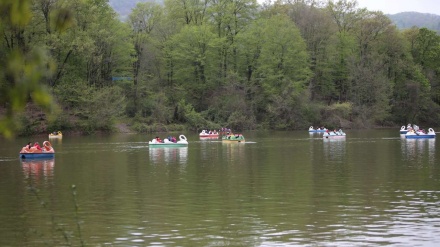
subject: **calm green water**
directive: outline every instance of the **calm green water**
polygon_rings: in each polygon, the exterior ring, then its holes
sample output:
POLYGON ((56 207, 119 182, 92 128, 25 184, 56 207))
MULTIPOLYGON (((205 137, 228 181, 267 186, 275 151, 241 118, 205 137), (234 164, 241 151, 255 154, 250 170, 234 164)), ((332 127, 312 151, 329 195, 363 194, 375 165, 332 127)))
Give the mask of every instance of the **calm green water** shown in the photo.
MULTIPOLYGON (((123 135, 80 137, 66 137, 52 142, 56 152, 55 159, 23 162, 18 159, 18 152, 30 138, 2 141, 0 148, 0 246, 79 246, 82 242, 89 246, 381 246, 433 246, 440 241, 440 144, 433 140, 408 140, 401 138, 397 130, 346 130, 346 140, 323 140, 321 134, 310 134, 306 131, 284 132, 244 132, 247 142, 239 144, 224 144, 216 140, 200 140, 197 133, 184 133, 190 142, 188 148, 148 148, 148 142, 154 135, 123 135), (73 195, 72 185, 76 186, 76 196, 73 195)), ((42 142, 45 138, 39 137, 32 141, 42 142)))

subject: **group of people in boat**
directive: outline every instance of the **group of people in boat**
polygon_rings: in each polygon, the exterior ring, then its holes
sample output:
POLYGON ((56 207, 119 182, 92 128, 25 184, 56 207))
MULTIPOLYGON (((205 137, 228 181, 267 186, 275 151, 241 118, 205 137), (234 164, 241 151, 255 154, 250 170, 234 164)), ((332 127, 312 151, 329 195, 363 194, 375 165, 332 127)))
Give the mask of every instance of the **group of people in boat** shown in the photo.
POLYGON ((226 136, 225 135, 226 139, 232 139, 237 140, 244 139, 244 136, 241 134, 233 134, 228 132, 226 136))
MULTIPOLYGON (((168 136, 166 139, 171 142, 176 143, 177 143, 177 138, 173 136, 168 136)), ((162 141, 161 138, 158 136, 155 137, 156 142, 160 143, 164 143, 163 139, 162 141)))
POLYGON ((345 133, 341 130, 343 129, 336 130, 335 128, 333 131, 329 131, 327 128, 326 133, 329 135, 345 135, 345 133))
POLYGON ((30 142, 21 149, 20 153, 54 153, 54 150, 50 142, 49 141, 45 141, 44 140, 42 148, 39 144, 39 142, 35 142, 35 143, 30 142))
POLYGON ((406 130, 410 133, 421 133, 426 134, 429 132, 425 131, 427 130, 421 129, 420 128, 418 125, 414 124, 411 126, 411 124, 408 124, 406 128, 406 130))
POLYGON ((201 134, 217 135, 220 133, 216 130, 208 130, 210 131, 206 130, 202 130, 201 134))

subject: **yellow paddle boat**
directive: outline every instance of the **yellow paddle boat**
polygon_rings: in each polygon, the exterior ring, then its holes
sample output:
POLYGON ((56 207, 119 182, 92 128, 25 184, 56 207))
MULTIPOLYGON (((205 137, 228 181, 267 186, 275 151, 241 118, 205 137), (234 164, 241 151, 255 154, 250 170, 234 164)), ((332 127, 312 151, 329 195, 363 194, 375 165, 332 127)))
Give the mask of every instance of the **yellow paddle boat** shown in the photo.
POLYGON ((54 132, 49 134, 49 138, 62 138, 62 132, 60 131, 56 132, 54 132))

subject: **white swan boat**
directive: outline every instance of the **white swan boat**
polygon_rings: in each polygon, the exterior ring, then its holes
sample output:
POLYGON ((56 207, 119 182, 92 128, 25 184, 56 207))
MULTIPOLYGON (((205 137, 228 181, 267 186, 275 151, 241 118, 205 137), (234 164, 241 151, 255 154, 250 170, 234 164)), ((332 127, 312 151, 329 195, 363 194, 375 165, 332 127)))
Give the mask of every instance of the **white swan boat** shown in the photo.
POLYGON ((431 127, 430 129, 429 127, 428 132, 426 132, 422 130, 417 130, 419 131, 412 130, 408 131, 405 135, 405 138, 410 139, 414 139, 431 138, 435 138, 436 134, 434 130, 431 127))
POLYGON ((167 139, 163 139, 165 140, 162 142, 156 140, 158 139, 154 139, 151 141, 149 141, 149 147, 184 147, 188 146, 188 142, 186 136, 182 135, 180 135, 178 141, 174 142, 167 139))
MULTIPOLYGON (((409 131, 413 129, 414 128, 410 125, 412 124, 408 124, 405 128, 405 126, 401 126, 400 133, 401 134, 405 134, 409 131)), ((417 126, 416 124, 415 126, 417 126)))
POLYGON ((310 126, 308 132, 320 132, 322 133, 327 131, 327 129, 323 127, 315 129, 314 128, 313 126, 310 126))
POLYGON ((332 131, 326 132, 323 134, 323 138, 325 139, 332 138, 345 138, 346 136, 346 135, 341 129, 337 131, 332 131))

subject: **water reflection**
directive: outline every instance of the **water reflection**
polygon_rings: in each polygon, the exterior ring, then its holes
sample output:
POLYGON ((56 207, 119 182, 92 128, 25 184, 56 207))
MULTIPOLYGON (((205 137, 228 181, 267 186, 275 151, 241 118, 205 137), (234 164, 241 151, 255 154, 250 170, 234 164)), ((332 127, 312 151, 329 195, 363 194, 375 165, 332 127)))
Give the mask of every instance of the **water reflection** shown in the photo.
POLYGON ((152 162, 157 164, 162 163, 168 163, 166 164, 173 163, 186 164, 187 162, 188 151, 188 147, 150 147, 149 150, 149 155, 150 159, 152 162))
POLYGON ((401 150, 403 155, 406 160, 411 161, 417 161, 422 162, 424 158, 428 157, 428 160, 430 164, 434 164, 435 160, 435 138, 423 139, 405 139, 407 138, 401 140, 401 150))
POLYGON ((237 143, 226 142, 222 142, 222 149, 223 153, 227 159, 227 160, 232 161, 241 161, 245 155, 244 155, 246 143, 241 143, 235 142, 237 143))
POLYGON ((310 139, 311 138, 322 138, 322 137, 325 132, 309 132, 310 139))
POLYGON ((62 142, 62 138, 50 138, 48 141, 52 144, 61 144, 62 142))
POLYGON ((341 161, 344 159, 346 152, 346 142, 345 138, 323 138, 324 152, 325 158, 330 161, 341 161))
POLYGON ((53 177, 55 161, 55 159, 51 158, 53 159, 48 159, 28 160, 24 161, 26 160, 21 161, 23 172, 26 179, 33 177, 36 179, 45 179, 53 177))

